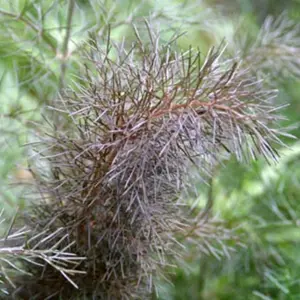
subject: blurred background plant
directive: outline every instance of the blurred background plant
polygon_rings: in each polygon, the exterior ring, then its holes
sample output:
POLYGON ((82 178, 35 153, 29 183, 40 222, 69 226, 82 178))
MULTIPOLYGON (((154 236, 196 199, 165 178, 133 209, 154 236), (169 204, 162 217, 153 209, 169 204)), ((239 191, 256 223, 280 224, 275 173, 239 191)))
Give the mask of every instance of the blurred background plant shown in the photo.
MULTIPOLYGON (((129 25, 133 22, 138 22, 149 16, 161 29, 163 38, 170 39, 170 27, 181 32, 187 31, 178 41, 178 46, 185 50, 191 45, 195 48, 199 47, 205 54, 212 45, 217 45, 224 39, 228 42, 227 55, 238 54, 243 58, 243 63, 255 73, 259 67, 263 71, 258 74, 279 90, 278 106, 290 103, 281 113, 288 119, 281 122, 282 126, 290 127, 290 133, 299 138, 300 133, 298 126, 300 111, 299 93, 300 57, 300 2, 296 0, 279 1, 271 0, 235 0, 177 1, 173 0, 155 1, 81 1, 58 1, 11 0, 0 2, 0 90, 1 104, 0 127, 0 201, 7 214, 13 214, 15 207, 23 208, 26 204, 21 186, 10 183, 32 181, 31 174, 26 170, 27 162, 23 146, 31 136, 35 121, 42 121, 41 113, 50 114, 44 108, 54 100, 61 86, 75 86, 79 83, 76 76, 83 65, 81 51, 87 48, 87 41, 93 35, 105 35, 110 29, 112 39, 118 41, 135 39, 129 25), (271 14, 275 19, 266 19, 271 14)), ((160 282, 158 299, 300 299, 300 261, 298 251, 300 244, 300 207, 298 203, 300 192, 300 144, 287 136, 282 138, 290 147, 279 149, 282 157, 278 165, 269 165, 261 159, 245 166, 232 158, 216 171, 210 188, 200 182, 198 187, 201 192, 199 206, 204 205, 208 199, 213 200, 212 214, 221 217, 231 227, 237 227, 243 243, 235 252, 228 253, 228 257, 206 256, 196 260, 194 256, 187 257, 185 267, 176 270, 170 283, 160 282)))

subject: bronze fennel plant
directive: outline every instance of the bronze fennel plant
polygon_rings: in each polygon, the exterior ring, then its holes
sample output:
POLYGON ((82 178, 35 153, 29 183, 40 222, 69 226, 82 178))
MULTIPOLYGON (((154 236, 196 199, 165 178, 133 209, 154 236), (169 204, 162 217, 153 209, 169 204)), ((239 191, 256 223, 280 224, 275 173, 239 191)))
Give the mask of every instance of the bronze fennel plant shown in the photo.
POLYGON ((204 180, 211 176, 213 167, 232 153, 240 160, 250 160, 262 155, 269 161, 278 159, 274 145, 280 142, 277 129, 272 127, 280 118, 273 102, 277 90, 269 89, 239 58, 223 59, 224 45, 214 48, 205 56, 198 50, 190 48, 187 52, 176 51, 176 37, 166 44, 147 22, 148 41, 142 41, 138 30, 134 29, 136 42, 131 45, 126 44, 116 45, 109 39, 91 42, 86 55, 85 69, 79 76, 80 84, 74 89, 66 88, 51 109, 56 113, 55 121, 48 121, 48 127, 43 129, 38 142, 32 144, 31 170, 35 179, 34 195, 36 199, 24 220, 30 231, 22 249, 32 249, 43 252, 54 249, 54 263, 46 258, 41 267, 41 257, 32 255, 31 260, 22 260, 22 268, 32 273, 14 276, 11 283, 6 279, 7 291, 14 299, 148 299, 155 288, 155 277, 163 274, 166 268, 181 261, 183 255, 193 247, 203 254, 226 255, 227 242, 235 238, 230 231, 225 229, 204 210, 188 202, 194 189, 194 177, 198 175, 204 180), (36 161, 44 164, 38 168, 36 161))

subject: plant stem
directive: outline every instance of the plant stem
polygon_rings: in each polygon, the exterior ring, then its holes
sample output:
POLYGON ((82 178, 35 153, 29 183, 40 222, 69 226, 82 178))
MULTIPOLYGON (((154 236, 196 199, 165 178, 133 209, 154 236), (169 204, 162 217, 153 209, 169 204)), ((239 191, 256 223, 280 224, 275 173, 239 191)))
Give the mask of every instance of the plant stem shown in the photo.
POLYGON ((0 14, 14 18, 23 22, 24 23, 36 32, 40 34, 43 39, 50 47, 53 52, 56 53, 57 45, 56 40, 52 37, 46 34, 46 33, 33 23, 27 19, 20 15, 17 15, 13 13, 0 9, 0 14))
POLYGON ((64 83, 64 79, 67 65, 68 53, 68 47, 69 41, 71 34, 72 19, 73 17, 75 2, 74 0, 69 0, 68 11, 67 21, 66 30, 66 34, 63 42, 62 53, 61 73, 60 80, 60 87, 63 87, 64 83))

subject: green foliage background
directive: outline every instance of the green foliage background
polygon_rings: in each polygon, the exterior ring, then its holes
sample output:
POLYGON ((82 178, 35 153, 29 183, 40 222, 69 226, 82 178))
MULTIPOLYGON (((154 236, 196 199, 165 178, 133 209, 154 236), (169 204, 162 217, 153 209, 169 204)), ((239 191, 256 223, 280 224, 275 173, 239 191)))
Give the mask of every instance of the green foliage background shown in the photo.
MULTIPOLYGON (((271 0, 181 1, 170 0, 156 1, 120 1, 76 0, 72 19, 68 21, 68 12, 71 8, 68 1, 53 0, 0 0, 0 99, 1 103, 0 126, 0 201, 7 213, 12 213, 17 207, 26 205, 22 197, 23 192, 19 186, 11 183, 21 180, 32 180, 24 170, 26 166, 26 154, 23 145, 30 140, 33 121, 41 120, 45 106, 51 104, 60 86, 65 85, 75 85, 79 82, 75 75, 82 66, 80 51, 86 47, 86 42, 91 31, 105 35, 103 24, 112 23, 112 38, 121 41, 125 36, 129 41, 132 37, 128 25, 131 21, 140 22, 144 16, 155 15, 160 21, 162 31, 169 26, 188 32, 179 40, 179 47, 186 49, 190 46, 202 48, 204 53, 213 45, 225 38, 229 43, 233 40, 239 22, 243 20, 250 35, 255 36, 265 17, 270 14, 277 15, 286 10, 291 19, 300 20, 300 2, 296 0, 292 1, 271 0), (66 39, 69 30, 70 38, 66 39)), ((201 299, 300 299, 300 143, 294 140, 284 139, 289 145, 289 149, 279 149, 283 157, 277 165, 268 165, 262 161, 256 161, 249 165, 241 165, 233 159, 217 170, 211 189, 199 183, 199 189, 203 191, 199 204, 205 203, 209 194, 213 195, 213 214, 219 215, 229 227, 236 227, 241 241, 226 259, 216 256, 202 257, 199 261, 192 255, 186 259, 186 266, 176 271, 168 285, 163 281, 160 285, 160 298, 165 300, 186 299, 192 300, 201 299)), ((284 126, 296 125, 290 132, 299 138, 300 134, 297 124, 300 114, 300 83, 298 78, 284 77, 274 83, 280 92, 278 102, 282 103, 289 102, 290 106, 281 111, 289 120, 282 122, 284 126)))

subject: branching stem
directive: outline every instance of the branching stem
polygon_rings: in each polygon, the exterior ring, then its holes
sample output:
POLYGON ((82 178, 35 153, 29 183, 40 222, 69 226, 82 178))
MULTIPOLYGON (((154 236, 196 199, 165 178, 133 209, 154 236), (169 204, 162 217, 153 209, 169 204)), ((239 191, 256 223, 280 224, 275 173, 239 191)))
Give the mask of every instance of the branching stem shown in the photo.
POLYGON ((41 29, 33 23, 24 17, 20 15, 19 15, 0 9, 0 14, 14 18, 23 22, 24 23, 40 35, 48 46, 50 46, 51 50, 56 54, 57 46, 55 39, 47 34, 45 32, 43 29, 41 29))

